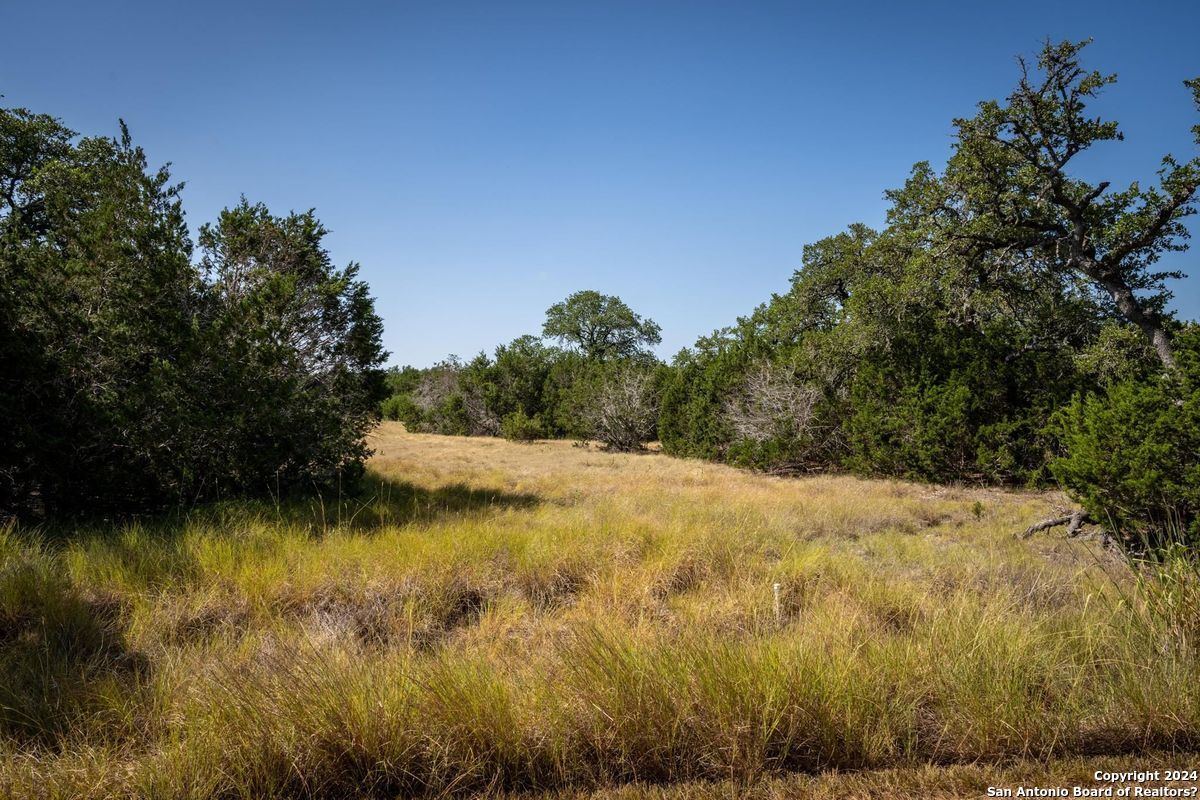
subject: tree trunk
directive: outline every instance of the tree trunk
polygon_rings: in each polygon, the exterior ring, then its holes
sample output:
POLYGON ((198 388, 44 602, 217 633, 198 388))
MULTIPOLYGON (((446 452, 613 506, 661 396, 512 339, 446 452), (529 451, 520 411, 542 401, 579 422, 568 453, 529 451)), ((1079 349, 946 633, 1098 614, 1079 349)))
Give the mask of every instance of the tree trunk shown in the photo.
POLYGON ((1128 320, 1138 326, 1150 341, 1162 363, 1169 370, 1174 370, 1175 364, 1170 339, 1157 314, 1143 307, 1127 284, 1120 277, 1109 274, 1096 277, 1109 293, 1121 314, 1128 320))

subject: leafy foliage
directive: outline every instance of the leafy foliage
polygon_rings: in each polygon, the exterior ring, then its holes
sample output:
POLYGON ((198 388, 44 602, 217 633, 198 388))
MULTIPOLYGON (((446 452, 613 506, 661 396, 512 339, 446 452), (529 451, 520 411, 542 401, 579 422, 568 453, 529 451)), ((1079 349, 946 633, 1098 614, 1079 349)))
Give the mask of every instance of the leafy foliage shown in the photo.
POLYGON ((529 334, 497 347, 491 357, 483 352, 466 364, 454 356, 428 369, 393 368, 386 379, 394 392, 382 405, 383 414, 402 421, 411 431, 464 435, 501 435, 514 441, 553 437, 598 438, 614 450, 638 449, 655 435, 660 387, 659 362, 641 347, 658 341, 658 326, 634 313, 617 297, 580 291, 547 310, 546 331, 564 330, 569 318, 575 334, 560 336, 574 345, 566 349, 552 346, 529 334))
POLYGON ((516 410, 505 416, 501 421, 501 433, 505 439, 512 441, 533 441, 544 437, 545 430, 539 415, 527 416, 523 410, 516 410))
POLYGON ((244 202, 201 233, 202 267, 195 266, 179 193, 165 167, 154 171, 123 125, 119 138, 81 138, 49 116, 13 109, 0 111, 0 416, 8 428, 0 438, 0 512, 24 514, 121 512, 221 495, 274 491, 357 471, 366 453, 362 437, 375 417, 382 392, 380 322, 355 265, 336 271, 319 243, 325 232, 311 213, 280 219, 244 202))
POLYGON ((1054 475, 1093 517, 1124 535, 1134 546, 1163 544, 1182 533, 1193 543, 1200 542, 1200 327, 1192 325, 1174 339, 1177 370, 1146 380, 1130 379, 1113 384, 1104 393, 1076 397, 1057 418, 1066 453, 1051 464, 1054 475))
POLYGON ((215 225, 201 227, 199 241, 204 253, 201 264, 206 277, 202 318, 205 352, 220 355, 206 360, 202 384, 216 391, 209 412, 227 421, 222 440, 210 440, 204 449, 211 461, 207 471, 236 486, 330 484, 344 472, 357 473, 366 457, 365 435, 378 419, 377 404, 385 389, 380 369, 382 326, 365 283, 357 279, 358 264, 336 269, 321 244, 327 232, 312 211, 275 218, 262 204, 252 205, 243 199, 237 207, 223 211, 215 225))
POLYGON ((0 413, 13 430, 0 438, 0 509, 27 512, 45 508, 98 509, 139 505, 167 490, 159 475, 175 473, 176 456, 162 446, 191 400, 182 375, 195 352, 190 316, 199 288, 178 194, 165 169, 149 172, 144 152, 133 145, 124 127, 120 138, 85 138, 73 144, 74 134, 52 118, 18 109, 0 111, 3 139, 0 181, 6 189, 0 212, 0 281, 4 322, 0 354, 0 413))
MULTIPOLYGON (((954 152, 941 174, 925 162, 916 165, 904 186, 889 192, 887 227, 877 231, 859 224, 807 247, 789 290, 677 356, 664 392, 659 429, 666 452, 728 461, 774 471, 831 468, 928 480, 1041 483, 1050 479, 1049 459, 1084 440, 1056 441, 1055 413, 1079 393, 1087 395, 1125 381, 1140 386, 1175 364, 1171 338, 1178 325, 1165 310, 1167 274, 1153 269, 1162 253, 1182 249, 1200 175, 1200 158, 1184 163, 1165 158, 1159 187, 1110 191, 1108 183, 1088 183, 1071 173, 1077 156, 1092 146, 1120 140, 1117 124, 1092 117, 1086 105, 1116 78, 1085 70, 1077 59, 1084 44, 1049 43, 1032 70, 1023 61, 1017 89, 1003 101, 985 101, 971 119, 957 120, 954 152)), ((1194 451, 1156 453, 1177 469, 1198 461, 1194 451)), ((1076 491, 1103 476, 1076 472, 1076 491)), ((1096 454, 1121 440, 1115 433, 1096 454)), ((1169 403, 1162 412, 1181 424, 1169 403)))
POLYGON ((619 297, 604 295, 591 289, 575 293, 548 309, 542 333, 545 337, 556 338, 581 352, 586 359, 596 361, 632 357, 644 351, 645 347, 661 343, 660 328, 656 323, 633 312, 619 297))
MULTIPOLYGON (((1087 105, 1103 88, 1116 82, 1116 76, 1086 70, 1079 62, 1079 53, 1087 43, 1047 43, 1038 57, 1039 74, 1033 75, 1022 59, 1020 82, 1004 103, 985 101, 974 118, 956 121, 958 140, 943 181, 946 191, 939 211, 931 215, 969 255, 973 264, 1044 282, 1082 281, 1102 292, 1124 318, 1139 327, 1152 342, 1164 366, 1172 367, 1173 359, 1163 311, 1168 295, 1163 280, 1180 274, 1152 270, 1162 253, 1181 250, 1188 234, 1181 221, 1195 212, 1195 192, 1200 183, 1200 156, 1180 165, 1169 155, 1162 160, 1159 187, 1142 188, 1137 182, 1120 191, 1110 191, 1110 182, 1091 183, 1070 174, 1071 162, 1096 144, 1122 139, 1118 123, 1087 115, 1087 105)), ((1187 82, 1200 111, 1200 80, 1187 82)))

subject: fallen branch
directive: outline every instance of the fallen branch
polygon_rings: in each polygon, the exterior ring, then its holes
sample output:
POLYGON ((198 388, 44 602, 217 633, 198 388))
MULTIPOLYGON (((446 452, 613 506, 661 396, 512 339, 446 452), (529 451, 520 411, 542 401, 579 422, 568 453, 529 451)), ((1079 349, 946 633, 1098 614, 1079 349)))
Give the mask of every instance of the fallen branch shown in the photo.
POLYGON ((1036 532, 1063 525, 1067 525, 1067 534, 1069 538, 1077 535, 1083 524, 1093 521, 1085 510, 1079 510, 1067 515, 1050 519, 1030 525, 1019 537, 1025 539, 1029 538, 1036 532))

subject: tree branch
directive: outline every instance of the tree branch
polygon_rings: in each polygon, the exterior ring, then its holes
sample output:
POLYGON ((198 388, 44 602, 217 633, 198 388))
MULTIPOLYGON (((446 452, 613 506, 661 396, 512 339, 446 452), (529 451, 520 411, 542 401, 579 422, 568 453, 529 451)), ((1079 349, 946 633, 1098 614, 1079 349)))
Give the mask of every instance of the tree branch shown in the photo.
POLYGON ((1034 533, 1062 525, 1067 525, 1067 534, 1069 538, 1077 535, 1083 524, 1093 521, 1085 510, 1077 510, 1071 514, 1053 518, 1036 523, 1030 526, 1019 536, 1023 539, 1029 539, 1034 533))

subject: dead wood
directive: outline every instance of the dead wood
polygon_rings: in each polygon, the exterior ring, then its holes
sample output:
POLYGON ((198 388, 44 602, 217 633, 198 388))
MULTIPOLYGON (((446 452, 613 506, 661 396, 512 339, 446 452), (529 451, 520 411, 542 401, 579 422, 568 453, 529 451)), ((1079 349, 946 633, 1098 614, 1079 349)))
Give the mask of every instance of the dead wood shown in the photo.
POLYGON ((1084 524, 1092 521, 1087 512, 1081 509, 1070 514, 1045 520, 1031 525, 1021 534, 1020 538, 1029 538, 1035 533, 1062 525, 1067 525, 1067 533, 1068 537, 1076 536, 1084 524))

